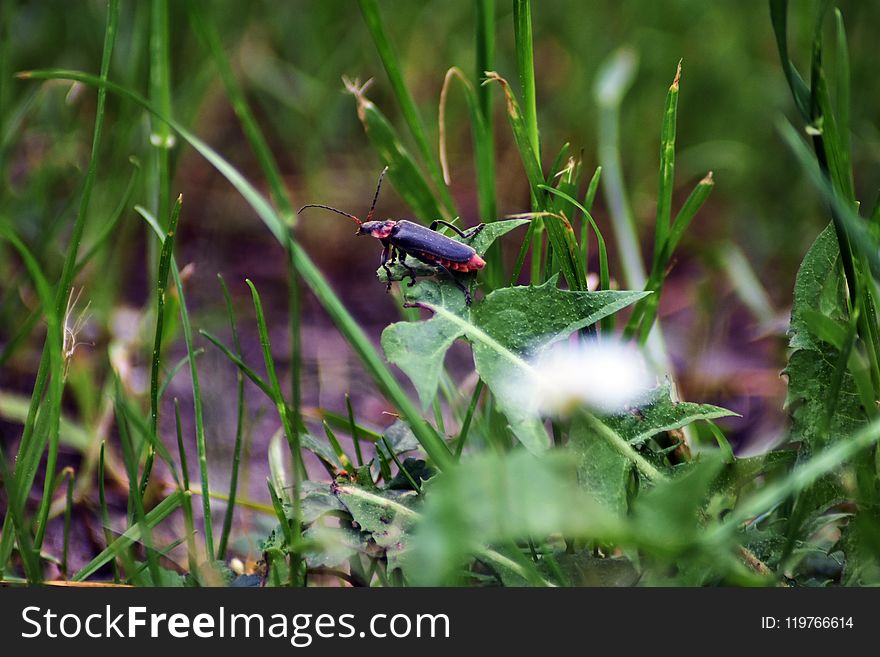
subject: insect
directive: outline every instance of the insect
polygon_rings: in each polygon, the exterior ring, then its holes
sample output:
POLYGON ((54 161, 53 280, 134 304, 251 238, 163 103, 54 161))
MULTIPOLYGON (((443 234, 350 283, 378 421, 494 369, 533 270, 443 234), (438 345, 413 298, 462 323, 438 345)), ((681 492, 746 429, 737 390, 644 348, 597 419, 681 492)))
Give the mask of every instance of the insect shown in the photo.
POLYGON ((470 240, 482 231, 486 224, 480 224, 465 231, 444 220, 434 220, 429 227, 406 220, 373 220, 374 213, 386 167, 380 175, 373 201, 365 221, 361 221, 358 217, 330 206, 318 204, 308 204, 299 209, 298 214, 307 208, 321 208, 350 218, 359 226, 356 235, 369 235, 380 240, 383 246, 380 263, 387 275, 387 292, 391 287, 391 272, 389 265, 399 261, 410 277, 409 288, 415 284, 417 273, 405 260, 408 256, 445 272, 464 294, 466 303, 470 305, 471 295, 467 287, 454 276, 453 272, 469 273, 482 269, 486 263, 473 247, 453 239, 437 231, 438 226, 442 225, 451 229, 463 239, 470 240))

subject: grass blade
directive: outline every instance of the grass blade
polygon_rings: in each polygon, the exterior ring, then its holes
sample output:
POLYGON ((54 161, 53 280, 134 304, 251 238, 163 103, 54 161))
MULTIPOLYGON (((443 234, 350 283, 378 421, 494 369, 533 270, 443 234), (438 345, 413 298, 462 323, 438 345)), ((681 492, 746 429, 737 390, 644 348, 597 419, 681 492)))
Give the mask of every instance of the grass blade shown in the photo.
MULTIPOLYGON (((0 443, 0 474, 3 478, 4 485, 7 495, 7 511, 3 529, 4 543, 8 542, 10 556, 13 548, 13 537, 17 538, 20 553, 28 582, 32 584, 38 584, 42 578, 39 560, 39 553, 33 549, 24 512, 24 501, 18 498, 15 488, 13 476, 8 467, 5 453, 0 443)), ((5 555, 3 560, 0 564, 0 582, 5 578, 5 569, 9 559, 9 555, 5 555)))
POLYGON ((199 559, 194 538, 195 530, 187 455, 183 438, 182 424, 180 413, 179 401, 176 397, 174 401, 175 419, 175 425, 179 456, 181 465, 182 481, 182 503, 185 527, 187 535, 187 551, 190 571, 194 573, 198 572, 199 559))
POLYGON ((847 171, 851 171, 850 136, 850 67, 847 40, 842 14, 836 7, 834 11, 836 34, 836 99, 837 121, 840 129, 838 137, 840 144, 842 156, 842 166, 847 171))
MULTIPOLYGON (((159 389, 158 394, 159 404, 163 398, 168 388, 177 375, 183 368, 189 364, 189 355, 186 355, 179 360, 168 372, 159 389)), ((192 354, 196 357, 200 356, 205 352, 205 348, 199 348, 192 354)))
MULTIPOLYGON (((201 391, 190 319, 186 303, 182 280, 176 261, 172 254, 170 261, 170 268, 177 291, 181 321, 190 369, 196 430, 196 440, 201 484, 203 505, 205 541, 209 561, 213 561, 215 557, 208 477, 207 457, 201 391)), ((156 219, 143 208, 136 205, 135 209, 147 221, 164 245, 165 238, 156 219)), ((177 203, 182 205, 182 195, 179 195, 177 203)))
MULTIPOLYGON (((237 370, 236 432, 233 453, 233 459, 227 507, 224 519, 217 555, 219 559, 224 559, 233 518, 235 506, 242 447, 245 410, 244 385, 244 376, 241 370, 237 370)), ((218 273, 217 277, 221 285, 231 329, 234 347, 239 358, 242 358, 242 351, 236 325, 232 301, 226 284, 222 276, 218 273)))
MULTIPOLYGON (((39 264, 21 240, 4 224, 0 224, 0 237, 8 241, 19 254, 35 286, 47 326, 46 345, 19 447, 16 469, 12 477, 4 479, 9 494, 10 504, 16 502, 23 505, 32 487, 40 460, 47 443, 49 448, 43 494, 38 515, 37 533, 33 541, 33 549, 38 555, 44 533, 51 501, 51 490, 57 456, 61 398, 63 387, 62 327, 59 314, 55 310, 50 287, 42 272, 39 264), (45 402, 41 403, 42 391, 46 384, 47 377, 49 388, 45 402), (38 407, 40 421, 38 427, 36 422, 38 407)), ((12 552, 13 531, 10 524, 14 515, 24 518, 24 506, 4 518, 3 535, 0 541, 0 567, 5 566, 12 552)), ((22 525, 20 532, 27 532, 26 528, 22 525)))
POLYGON ((598 247, 600 266, 600 289, 605 290, 610 289, 610 276, 606 246, 603 235, 593 219, 586 205, 580 204, 577 200, 560 190, 542 184, 540 188, 567 201, 582 212, 585 222, 589 224, 596 236, 598 247))
POLYGON ((660 163, 659 183, 655 227, 654 265, 655 269, 661 260, 671 225, 671 211, 674 182, 675 146, 677 112, 681 71, 681 62, 679 62, 674 79, 667 94, 661 130, 660 163))
POLYGON ((70 540, 70 531, 73 502, 74 480, 74 472, 72 468, 68 467, 62 471, 62 477, 67 479, 64 513, 63 516, 63 543, 61 567, 62 574, 66 577, 68 572, 68 563, 70 540))
POLYGON ((349 472, 353 472, 354 467, 350 459, 341 446, 329 423, 325 420, 323 423, 323 427, 327 438, 333 451, 344 469, 349 472))
POLYGON ((358 86, 354 83, 345 80, 346 87, 356 100, 358 117, 371 144, 378 154, 380 159, 388 168, 388 177, 404 201, 424 220, 431 217, 449 219, 451 215, 449 211, 439 205, 418 164, 402 142, 397 132, 381 111, 365 96, 367 85, 358 86))
POLYGON ((360 442, 360 437, 358 427, 355 421, 350 395, 347 392, 345 396, 347 415, 350 427, 349 429, 354 446, 358 467, 362 467, 364 463, 360 442))
POLYGON ((537 121, 535 77, 533 53, 533 41, 530 0, 513 0, 513 15, 516 57, 523 102, 523 118, 530 145, 539 167, 541 167, 539 135, 537 121))
POLYGON ((254 370, 244 363, 242 359, 226 346, 215 336, 204 329, 200 329, 199 333, 213 344, 255 384, 268 398, 274 402, 275 398, 269 383, 257 374, 254 370))
MULTIPOLYGON (((129 509, 133 511, 134 526, 138 527, 144 544, 151 577, 153 582, 159 582, 158 560, 153 549, 154 544, 151 532, 151 528, 146 521, 146 514, 143 499, 143 489, 138 484, 138 468, 137 457, 127 423, 127 418, 122 406, 121 384, 117 378, 116 383, 116 422, 125 465, 128 477, 129 493, 128 499, 129 509)), ((145 478, 146 474, 148 468, 145 468, 145 478)))
MULTIPOLYGON (((440 194, 445 209, 444 218, 457 215, 452 197, 445 183, 438 163, 431 149, 423 123, 420 117, 413 98, 404 80, 399 60, 385 31, 376 0, 359 0, 359 5, 396 97, 401 107, 405 120, 431 176, 440 194)), ((424 215, 429 216, 439 217, 437 215, 424 215)))
POLYGON ((198 36, 206 45, 217 68, 228 98, 265 176, 274 201, 281 211, 281 217, 284 222, 290 224, 294 222, 296 215, 276 160, 261 130, 242 90, 234 74, 228 58, 214 26, 206 16, 198 2, 188 2, 187 7, 190 13, 190 22, 198 36))
MULTIPOLYGON (((291 257, 296 264, 297 270, 374 379, 380 391, 389 397, 410 425, 422 446, 438 467, 442 468, 453 465, 452 455, 445 443, 422 417, 417 407, 408 397, 355 319, 350 315, 306 253, 296 242, 291 247, 291 257)), ((227 179, 248 203, 281 244, 287 243, 286 227, 266 199, 233 167, 214 150, 170 117, 162 116, 175 130, 186 141, 227 179)), ((79 71, 54 69, 19 73, 18 77, 26 79, 68 79, 106 88, 156 114, 157 110, 142 96, 116 84, 79 71)))
POLYGON ((151 433, 154 437, 158 437, 159 405, 159 386, 161 351, 164 322, 165 298, 168 275, 170 268, 179 217, 182 204, 182 197, 179 197, 172 211, 167 231, 162 244, 158 268, 157 287, 157 301, 156 324, 151 362, 151 381, 150 386, 151 420, 150 427, 151 433))
MULTIPOLYGON (((105 547, 109 548, 113 541, 111 529, 109 509, 107 503, 105 485, 105 454, 106 444, 103 440, 100 446, 97 475, 98 479, 99 504, 100 506, 101 520, 105 542, 105 547)), ((113 564, 114 582, 118 583, 120 581, 118 565, 114 559, 113 564)))
POLYGON ((618 246, 624 284, 629 289, 643 289, 647 278, 633 215, 627 196, 620 157, 619 142, 619 116, 621 103, 635 76, 638 60, 632 51, 623 49, 616 52, 601 67, 594 89, 594 95, 599 108, 598 135, 598 152, 603 171, 602 182, 609 208, 614 236, 618 246))
POLYGON ((810 121, 811 114, 810 109, 810 92, 804 80, 788 56, 787 31, 787 12, 788 0, 770 0, 770 8, 771 20, 783 70, 797 107, 805 121, 810 121))
MULTIPOLYGON (((293 530, 298 539, 301 535, 301 505, 300 490, 301 482, 305 472, 302 456, 299 431, 291 421, 275 369, 268 332, 260 296, 254 284, 248 278, 246 282, 251 291, 258 327, 263 354, 271 391, 288 444, 292 459, 293 471, 293 488, 291 498, 293 510, 293 530)), ((291 582, 299 568, 299 555, 292 550, 290 555, 291 561, 291 582)), ((288 539, 288 545, 293 546, 292 542, 288 539)))
MULTIPOLYGON (((142 538, 142 526, 135 524, 118 537, 105 549, 72 577, 72 581, 84 581, 113 559, 116 554, 125 550, 142 538)), ((144 525, 147 529, 151 530, 170 516, 180 506, 184 495, 179 491, 175 491, 163 500, 144 516, 144 525)))

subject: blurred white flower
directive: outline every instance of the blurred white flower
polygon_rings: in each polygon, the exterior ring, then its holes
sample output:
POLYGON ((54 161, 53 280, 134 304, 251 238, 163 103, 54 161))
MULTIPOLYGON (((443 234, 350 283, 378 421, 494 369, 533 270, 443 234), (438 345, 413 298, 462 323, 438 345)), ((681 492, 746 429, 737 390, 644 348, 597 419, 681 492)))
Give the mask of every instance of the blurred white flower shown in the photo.
POLYGON ((565 416, 575 408, 584 406, 603 413, 615 413, 639 402, 656 383, 640 351, 635 346, 603 337, 599 340, 557 343, 543 350, 530 363, 531 369, 525 379, 521 394, 533 404, 536 411, 544 416, 565 416))

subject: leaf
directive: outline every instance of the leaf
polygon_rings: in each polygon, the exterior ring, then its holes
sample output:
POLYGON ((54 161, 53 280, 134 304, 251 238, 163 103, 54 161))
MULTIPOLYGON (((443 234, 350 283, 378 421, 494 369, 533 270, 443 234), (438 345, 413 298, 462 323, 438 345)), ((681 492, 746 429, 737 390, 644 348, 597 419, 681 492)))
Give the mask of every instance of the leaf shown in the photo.
POLYGON ((310 434, 302 433, 299 436, 301 447, 311 452, 316 456, 324 463, 334 468, 338 468, 342 467, 336 454, 327 443, 319 440, 310 434))
POLYGON ((401 465, 409 476, 408 478, 404 472, 399 471, 392 480, 388 482, 387 488, 391 490, 412 490, 412 485, 410 478, 417 482, 427 481, 437 473, 436 469, 429 467, 423 459, 415 459, 410 457, 405 459, 401 465))
POLYGON ((138 585, 148 587, 177 588, 196 586, 190 579, 188 575, 184 575, 169 569, 160 567, 157 571, 158 581, 154 581, 150 572, 145 563, 135 562, 135 564, 143 570, 139 574, 140 581, 138 585))
POLYGON ((706 503, 710 488, 723 466, 723 460, 720 452, 704 452, 696 459, 679 468, 678 476, 655 486, 639 495, 633 503, 633 517, 634 525, 650 546, 653 552, 670 556, 693 548, 701 539, 705 523, 701 522, 700 511, 706 503))
POLYGON ((626 484, 631 472, 633 464, 601 437, 597 435, 585 421, 581 415, 576 415, 572 422, 569 434, 569 446, 577 457, 577 476, 580 487, 593 495, 598 502, 619 516, 625 515, 627 510, 626 484))
MULTIPOLYGON (((134 524, 118 537, 99 554, 73 576, 71 581, 83 581, 95 573, 104 565, 112 561, 115 556, 143 537, 141 524, 134 524)), ((184 495, 182 491, 175 491, 147 513, 144 519, 148 528, 153 529, 181 506, 184 495)))
POLYGON ((366 552, 367 546, 364 533, 350 527, 316 526, 309 527, 303 534, 303 539, 311 544, 305 551, 304 555, 307 565, 311 568, 322 567, 335 568, 346 564, 351 557, 359 553, 366 552))
POLYGON ((707 420, 739 415, 731 411, 713 405, 687 402, 676 402, 671 399, 671 385, 666 383, 651 392, 643 404, 639 404, 637 409, 612 416, 603 419, 604 422, 632 445, 639 445, 653 436, 663 432, 678 429, 698 420, 707 420))
POLYGON ((791 439, 804 443, 804 457, 823 444, 843 439, 867 423, 867 416, 861 402, 855 380, 849 369, 843 372, 837 391, 832 388, 835 371, 839 367, 840 351, 828 341, 834 339, 830 326, 850 323, 844 312, 846 304, 839 264, 839 247, 833 226, 829 225, 817 238, 806 255, 797 274, 789 333, 791 353, 785 372, 789 381, 787 404, 792 418, 791 439), (819 320, 817 316, 824 316, 828 321, 819 320))
MULTIPOLYGON (((598 501, 617 514, 624 515, 627 510, 626 486, 633 463, 594 432, 580 415, 573 418, 569 440, 571 447, 578 457, 578 477, 580 485, 594 495, 598 501)), ((626 441, 635 446, 640 445, 654 435, 683 427, 697 420, 708 420, 737 414, 712 405, 672 401, 670 396, 671 386, 667 383, 649 392, 642 403, 632 410, 603 418, 603 422, 626 441)))
MULTIPOLYGON (((435 317, 422 322, 398 322, 386 327, 382 334, 381 343, 388 360, 399 367, 413 381, 424 409, 430 404, 436 393, 446 353, 456 339, 462 335, 461 328, 441 317, 435 317)), ((421 280, 411 288, 404 284, 403 290, 408 301, 444 307, 457 315, 465 316, 468 312, 464 296, 458 286, 446 276, 441 276, 436 279, 421 280)), ((528 222, 524 219, 499 221, 488 224, 471 240, 467 241, 480 255, 484 255, 497 238, 528 222)), ((418 275, 431 276, 437 273, 437 269, 410 259, 409 262, 418 275)), ((391 280, 402 280, 408 276, 402 265, 396 264, 391 267, 391 280)), ((475 274, 458 274, 465 279, 468 287, 473 285, 475 274)), ((380 281, 387 281, 386 272, 380 267, 377 273, 380 281)))
POLYGON ((336 495, 352 516, 357 528, 370 534, 377 545, 385 549, 389 570, 405 567, 404 560, 411 538, 411 530, 418 516, 411 506, 419 496, 413 492, 402 493, 390 491, 369 490, 363 487, 351 485, 338 485, 336 489, 336 495))
POLYGON ((446 583, 476 547, 494 543, 505 544, 518 539, 530 538, 538 540, 551 533, 561 532, 567 535, 590 536, 603 533, 617 524, 590 496, 576 486, 573 455, 558 450, 537 457, 524 450, 516 450, 508 454, 482 453, 433 478, 423 486, 425 505, 416 533, 410 562, 418 584, 446 583))
MULTIPOLYGON (((416 450, 420 446, 410 427, 403 421, 398 419, 387 428, 383 433, 383 437, 390 445, 396 455, 416 450)), ((384 444, 380 441, 377 445, 377 449, 384 449, 384 444)))
POLYGON ((804 258, 796 277, 793 306, 789 330, 789 347, 794 350, 803 349, 816 349, 820 347, 810 326, 810 313, 818 312, 835 321, 846 322, 842 293, 843 280, 838 266, 839 248, 836 235, 833 227, 830 223, 818 236, 804 258))
POLYGON ((448 297, 440 291, 441 304, 422 302, 434 309, 436 315, 427 321, 393 324, 383 332, 382 341, 388 360, 398 365, 411 379, 419 392, 423 404, 427 405, 434 396, 445 353, 457 337, 465 334, 473 345, 475 365, 480 376, 491 389, 517 438, 532 452, 538 453, 549 448, 549 440, 542 421, 510 386, 517 376, 516 365, 542 348, 608 316, 644 297, 647 292, 613 291, 589 292, 560 290, 556 286, 558 277, 554 276, 541 286, 519 286, 496 290, 470 309, 457 305, 448 308, 448 297))
MULTIPOLYGON (((539 350, 633 303, 648 293, 642 292, 618 291, 584 292, 559 290, 556 286, 557 277, 553 277, 541 286, 528 286, 504 288, 491 293, 484 302, 475 306, 471 312, 471 320, 481 330, 501 346, 521 358, 528 358, 539 350)), ((506 415, 516 436, 530 451, 536 453, 548 449, 550 441, 542 422, 511 387, 511 381, 517 375, 508 358, 497 349, 484 343, 472 340, 475 364, 479 375, 495 395, 500 410, 506 415)))
MULTIPOLYGON (((443 368, 445 354, 462 332, 458 326, 442 317, 435 316, 425 321, 394 323, 385 328, 381 337, 381 344, 388 360, 402 370, 414 384, 423 408, 427 408, 435 396, 443 368)), ((465 298, 461 291, 452 282, 420 281, 411 295, 417 297, 422 302, 447 308, 456 314, 466 314, 465 298)))
MULTIPOLYGON (((329 484, 315 481, 302 481, 301 486, 301 522, 305 525, 311 524, 325 514, 347 512, 346 508, 332 492, 329 484)), ((292 519, 292 512, 286 515, 292 519)))

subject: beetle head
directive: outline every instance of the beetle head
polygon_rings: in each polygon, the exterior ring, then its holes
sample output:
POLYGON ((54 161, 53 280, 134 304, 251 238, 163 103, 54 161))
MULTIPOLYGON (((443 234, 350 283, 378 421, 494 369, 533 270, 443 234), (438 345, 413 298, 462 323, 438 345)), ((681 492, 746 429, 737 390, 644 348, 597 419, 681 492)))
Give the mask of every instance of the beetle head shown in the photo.
POLYGON ((378 239, 385 239, 389 238, 396 223, 394 220, 386 220, 382 221, 367 221, 362 223, 359 228, 357 234, 360 235, 369 235, 378 239))

